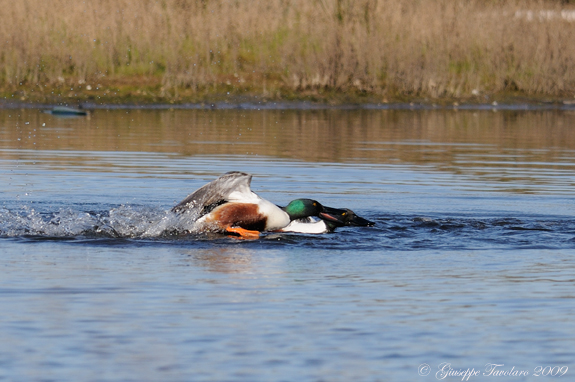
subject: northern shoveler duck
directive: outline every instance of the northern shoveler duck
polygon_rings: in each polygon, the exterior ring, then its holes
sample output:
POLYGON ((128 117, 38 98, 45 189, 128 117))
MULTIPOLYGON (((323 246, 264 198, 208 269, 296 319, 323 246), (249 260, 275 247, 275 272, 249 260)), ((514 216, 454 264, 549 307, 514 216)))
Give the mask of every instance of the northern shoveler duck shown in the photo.
POLYGON ((332 231, 336 226, 353 225, 353 220, 346 217, 346 211, 322 206, 319 202, 311 199, 295 199, 285 207, 280 207, 262 198, 253 192, 250 187, 252 175, 241 172, 228 172, 215 180, 205 185, 187 197, 171 210, 177 213, 191 213, 196 220, 196 228, 201 231, 211 231, 232 233, 247 238, 257 238, 262 231, 279 231, 290 226, 292 222, 300 221, 290 228, 287 232, 319 233, 332 231), (328 223, 332 228, 319 232, 321 224, 314 222, 304 222, 308 217, 319 217, 326 228, 328 223))

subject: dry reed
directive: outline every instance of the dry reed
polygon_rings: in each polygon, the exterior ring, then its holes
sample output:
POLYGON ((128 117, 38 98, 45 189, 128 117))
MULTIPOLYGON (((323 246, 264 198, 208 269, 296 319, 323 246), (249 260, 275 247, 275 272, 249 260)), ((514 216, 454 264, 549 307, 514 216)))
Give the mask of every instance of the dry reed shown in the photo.
POLYGON ((114 84, 130 83, 145 87, 157 84, 173 94, 186 89, 193 92, 252 91, 278 97, 288 93, 354 92, 385 96, 439 97, 462 97, 502 92, 516 92, 528 95, 572 96, 575 91, 575 14, 558 1, 437 0, 433 1, 404 0, 93 0, 84 2, 69 0, 0 0, 0 87, 14 91, 21 87, 42 91, 59 86, 83 85, 89 89, 105 81, 114 84))

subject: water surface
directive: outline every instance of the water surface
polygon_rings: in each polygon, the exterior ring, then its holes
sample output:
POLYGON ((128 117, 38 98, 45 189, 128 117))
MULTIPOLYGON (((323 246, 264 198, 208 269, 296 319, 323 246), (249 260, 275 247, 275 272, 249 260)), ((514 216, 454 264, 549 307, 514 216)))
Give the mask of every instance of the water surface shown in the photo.
POLYGON ((571 111, 405 110, 97 110, 88 118, 59 118, 33 110, 1 110, 0 115, 0 243, 2 273, 0 297, 0 380, 15 381, 270 381, 373 381, 433 379, 440 363, 449 361, 454 369, 484 369, 488 362, 530 371, 526 380, 541 380, 533 374, 537 366, 573 366, 575 330, 574 314, 575 195, 575 114, 571 111), (299 197, 312 197, 329 206, 350 208, 378 224, 370 228, 345 228, 328 235, 267 234, 253 242, 215 235, 180 235, 181 226, 167 210, 197 188, 230 169, 253 173, 253 191, 280 205, 299 197), (423 362, 431 366, 430 376, 419 377, 418 368, 423 362))

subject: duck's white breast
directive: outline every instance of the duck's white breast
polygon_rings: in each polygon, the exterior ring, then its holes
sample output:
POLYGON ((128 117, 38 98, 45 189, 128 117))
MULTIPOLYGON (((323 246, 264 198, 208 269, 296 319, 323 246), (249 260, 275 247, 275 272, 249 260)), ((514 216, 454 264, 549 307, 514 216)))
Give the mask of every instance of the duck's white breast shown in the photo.
POLYGON ((329 231, 324 221, 322 220, 317 220, 317 221, 310 219, 310 221, 305 221, 295 220, 290 222, 290 224, 280 230, 282 232, 308 233, 313 234, 317 234, 326 233, 329 231))
POLYGON ((285 227, 290 223, 290 219, 288 214, 276 205, 264 199, 260 199, 258 203, 260 212, 266 216, 267 216, 267 220, 265 230, 270 231, 279 229, 285 227))

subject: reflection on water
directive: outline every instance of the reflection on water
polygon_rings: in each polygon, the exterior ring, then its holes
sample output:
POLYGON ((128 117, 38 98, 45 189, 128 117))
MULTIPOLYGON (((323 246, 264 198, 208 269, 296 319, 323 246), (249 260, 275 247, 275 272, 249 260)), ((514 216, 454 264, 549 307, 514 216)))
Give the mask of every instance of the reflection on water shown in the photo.
MULTIPOLYGON (((231 155, 253 160, 263 157, 310 162, 416 165, 420 169, 444 172, 480 181, 510 183, 509 190, 517 192, 538 192, 538 187, 543 184, 569 189, 575 185, 571 174, 575 173, 575 111, 506 111, 358 110, 354 111, 330 110, 289 111, 285 110, 193 110, 161 111, 135 110, 95 111, 91 118, 61 119, 33 110, 0 110, 0 158, 55 168, 73 168, 85 171, 107 169, 111 171, 130 170, 149 172, 160 165, 148 153, 166 153, 159 160, 197 156, 231 155), (143 163, 134 162, 136 153, 146 153, 143 163), (110 153, 96 158, 90 153, 102 151, 110 153), (127 162, 125 153, 133 153, 127 162)), ((202 169, 178 168, 177 171, 200 173, 202 169)))
POLYGON ((421 164, 452 165, 456 157, 464 154, 493 159, 496 155, 505 161, 553 163, 567 155, 573 160, 575 145, 575 111, 452 111, 358 110, 354 111, 336 110, 291 111, 281 110, 254 111, 244 110, 188 110, 166 111, 135 110, 95 111, 90 118, 62 119, 33 110, 0 110, 0 147, 8 149, 163 152, 184 155, 259 155, 310 161, 343 162, 393 163, 397 161, 421 164))
POLYGON ((211 272, 232 273, 247 273, 253 271, 251 255, 251 251, 247 249, 234 246, 229 247, 218 247, 206 249, 183 250, 182 254, 188 257, 193 266, 204 267, 211 272))
POLYGON ((451 362, 454 369, 483 369, 487 362, 529 371, 531 381, 535 366, 573 366, 575 333, 573 280, 575 239, 575 144, 574 113, 566 111, 307 110, 303 111, 207 110, 96 110, 90 118, 61 119, 33 110, 0 110, 0 265, 0 381, 188 381, 362 381, 419 380, 418 366, 427 362, 434 373, 441 362, 451 362), (314 197, 327 206, 350 208, 377 224, 367 228, 345 227, 327 235, 265 234, 260 240, 242 241, 220 235, 183 235, 169 209, 198 187, 231 169, 254 173, 253 190, 280 206, 297 197, 314 197))

